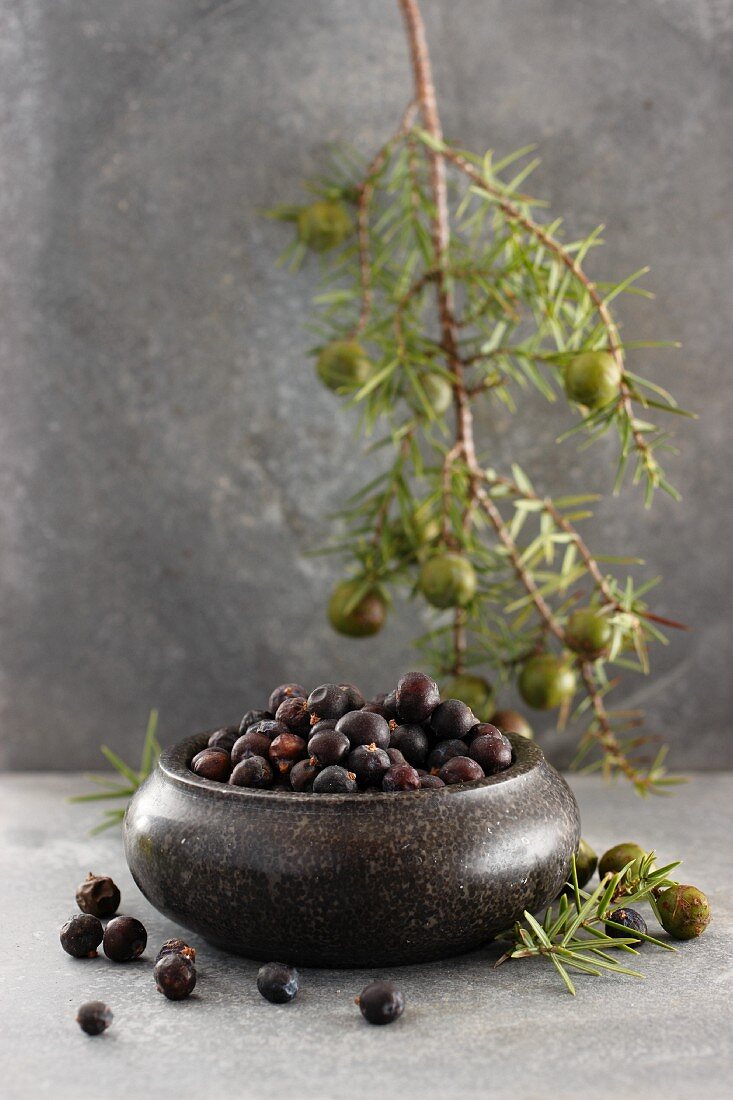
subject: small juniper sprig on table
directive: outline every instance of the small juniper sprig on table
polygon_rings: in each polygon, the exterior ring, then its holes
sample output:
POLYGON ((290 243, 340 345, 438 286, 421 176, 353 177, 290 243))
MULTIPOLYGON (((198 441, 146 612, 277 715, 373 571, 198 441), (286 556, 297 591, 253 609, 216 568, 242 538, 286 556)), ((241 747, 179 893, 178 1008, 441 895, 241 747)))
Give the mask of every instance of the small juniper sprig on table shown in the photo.
POLYGON ((154 709, 150 712, 138 771, 126 764, 115 752, 105 745, 100 746, 100 750, 107 760, 122 778, 123 782, 112 780, 109 776, 87 775, 88 779, 105 790, 72 797, 70 801, 76 803, 125 799, 125 805, 104 811, 102 820, 91 832, 95 834, 122 823, 128 802, 153 769, 160 755, 161 747, 157 739, 158 711, 154 709))
POLYGON ((654 867, 654 851, 630 862, 620 871, 612 876, 606 875, 592 893, 579 888, 575 857, 572 861, 569 891, 562 894, 558 903, 548 907, 541 922, 525 910, 523 921, 497 936, 496 940, 509 940, 512 946, 497 960, 496 967, 511 959, 544 958, 550 961, 573 996, 577 993, 568 969, 599 977, 605 972, 643 978, 643 974, 624 965, 610 955, 609 950, 637 955, 635 944, 642 940, 669 951, 676 951, 673 946, 645 933, 627 928, 610 918, 622 898, 625 908, 643 901, 649 903, 658 920, 662 921, 657 905, 657 897, 663 890, 679 885, 668 876, 681 864, 677 861, 658 869, 654 867))

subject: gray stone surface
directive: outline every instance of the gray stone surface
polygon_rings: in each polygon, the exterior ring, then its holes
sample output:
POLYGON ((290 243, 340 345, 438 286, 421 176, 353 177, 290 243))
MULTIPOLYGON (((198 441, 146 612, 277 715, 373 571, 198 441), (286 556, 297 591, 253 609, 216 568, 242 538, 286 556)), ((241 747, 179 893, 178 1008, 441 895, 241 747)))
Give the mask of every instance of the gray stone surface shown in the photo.
POLYGON ((581 808, 584 834, 597 849, 629 838, 658 849, 661 859, 685 858, 682 878, 708 891, 715 918, 702 939, 681 945, 677 955, 646 947, 636 961, 646 978, 579 979, 576 999, 565 993, 549 964, 513 962, 493 971, 496 949, 486 948, 448 962, 400 968, 391 973, 403 987, 408 1003, 402 1020, 388 1028, 371 1028, 362 1021, 352 999, 375 974, 370 971, 303 970, 301 995, 289 1006, 280 1009, 261 1000, 255 988, 256 965, 197 943, 200 976, 195 996, 185 1003, 167 1003, 153 988, 150 962, 161 941, 179 931, 149 907, 129 879, 118 834, 89 838, 84 832, 96 819, 95 807, 69 806, 64 797, 83 786, 79 776, 7 776, 0 778, 0 903, 3 914, 3 954, 0 987, 0 1056, 3 1096, 13 1100, 50 1096, 60 1100, 104 1096, 106 1100, 246 1097, 250 1100, 395 1100, 472 1100, 478 1098, 553 1100, 561 1093, 674 1099, 695 1095, 711 1100, 729 1096, 732 1045, 731 940, 733 933, 730 821, 733 775, 699 776, 673 798, 643 802, 590 776, 572 780, 581 808), (123 910, 141 918, 148 928, 150 948, 140 962, 120 966, 104 959, 76 961, 63 954, 57 940, 59 926, 74 911, 73 888, 89 869, 114 875, 123 892, 123 910), (116 1015, 111 1030, 101 1039, 87 1039, 73 1019, 82 1000, 107 1000, 116 1015))
MULTIPOLYGON (((322 608, 339 569, 333 561, 302 556, 324 538, 326 517, 372 468, 351 435, 355 424, 313 380, 305 328, 314 269, 290 277, 275 265, 285 230, 258 217, 264 205, 298 199, 300 179, 320 169, 330 142, 353 141, 367 152, 389 132, 410 92, 405 48, 394 0, 225 0, 0 0, 0 707, 5 767, 89 767, 102 738, 133 754, 150 706, 159 705, 166 738, 236 717, 282 679, 356 678, 375 691, 412 663, 407 643, 420 626, 413 611, 395 614, 377 642, 348 644, 329 633, 322 608)), ((685 495, 682 506, 662 498, 651 516, 634 493, 604 504, 589 528, 590 543, 611 552, 641 552, 649 575, 667 575, 654 605, 695 627, 656 656, 656 676, 628 682, 623 702, 648 707, 651 727, 673 738, 675 765, 714 768, 730 760, 730 438, 731 132, 733 128, 733 5, 713 0, 524 0, 510 4, 491 0, 424 1, 446 132, 472 148, 506 151, 536 140, 544 161, 534 186, 577 234, 605 221, 609 243, 597 272, 609 278, 651 263, 655 305, 631 298, 621 309, 627 332, 638 338, 679 338, 686 350, 638 356, 702 418, 678 423, 684 456, 671 461, 671 475, 685 495)), ((610 487, 612 452, 603 446, 578 462, 573 447, 552 444, 568 413, 535 402, 523 419, 483 416, 478 427, 499 465, 517 456, 542 485, 559 491, 610 487)), ((558 760, 568 760, 572 736, 553 738, 558 760)))

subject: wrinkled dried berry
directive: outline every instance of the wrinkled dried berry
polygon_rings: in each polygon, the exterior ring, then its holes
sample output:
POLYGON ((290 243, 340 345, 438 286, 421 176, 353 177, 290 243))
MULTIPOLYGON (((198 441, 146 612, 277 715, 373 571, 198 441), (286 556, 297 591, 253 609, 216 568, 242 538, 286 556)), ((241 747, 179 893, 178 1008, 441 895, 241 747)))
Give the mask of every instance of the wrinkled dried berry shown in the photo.
POLYGON ((438 743, 430 753, 427 759, 427 767, 430 772, 437 775, 446 762, 455 757, 464 756, 468 756, 468 747, 465 741, 461 740, 446 740, 438 743))
POLYGON ((240 735, 240 728, 237 726, 230 726, 221 728, 210 735, 208 742, 208 747, 222 749, 230 753, 235 742, 240 735))
POLYGON ((440 702, 440 693, 437 685, 432 678, 421 672, 409 672, 400 679, 396 691, 396 708, 399 719, 406 724, 417 724, 427 721, 440 702))
POLYGON ((343 763, 348 755, 351 747, 347 736, 334 728, 313 734, 307 744, 307 754, 317 764, 323 767, 343 763))
POLYGON ((268 789, 272 787, 274 782, 274 773, 269 761, 259 756, 251 756, 244 759, 235 766, 228 781, 232 785, 248 788, 261 789, 268 789))
POLYGON ((420 775, 420 785, 421 789, 440 789, 445 787, 445 783, 441 780, 439 776, 427 773, 429 774, 420 775))
POLYGON ((191 770, 200 777, 220 782, 227 782, 232 767, 230 754, 223 749, 211 748, 206 748, 195 755, 191 762, 191 770))
POLYGON ((179 938, 173 938, 164 942, 157 954, 155 960, 156 963, 165 956, 171 954, 180 954, 185 956, 191 963, 195 962, 196 953, 195 949, 179 938))
POLYGON ((512 761, 512 750, 510 742, 502 735, 497 736, 489 735, 482 735, 472 739, 468 755, 480 765, 486 775, 493 775, 509 767, 512 761))
POLYGON ((281 963, 274 962, 266 964, 260 968, 257 978, 257 988, 261 995, 272 1004, 284 1004, 293 1000, 299 991, 299 975, 296 969, 281 963))
POLYGON ((65 952, 76 958, 92 958, 97 956, 97 948, 102 941, 104 933, 103 927, 98 917, 88 913, 81 913, 73 916, 61 927, 60 938, 61 945, 65 952))
POLYGON ((113 881, 109 876, 99 876, 89 873, 87 878, 76 890, 76 902, 82 912, 90 914, 99 918, 108 918, 114 915, 119 907, 121 898, 120 891, 113 881))
POLYGON ((362 744, 375 744, 381 748, 386 749, 390 743, 390 730, 387 721, 379 715, 365 710, 359 710, 347 714, 339 720, 336 727, 337 731, 346 735, 352 747, 362 744))
POLYGON ((118 916, 111 920, 104 931, 103 948, 107 957, 116 962, 127 962, 139 957, 145 949, 147 942, 147 933, 145 928, 139 920, 126 916, 118 916))
POLYGON ((254 725, 262 721, 270 720, 274 720, 274 713, 267 710, 250 709, 243 716, 238 727, 240 735, 245 733, 254 725))
POLYGON ((414 767, 422 766, 427 758, 429 742, 426 734, 420 725, 399 725, 391 731, 390 742, 390 747, 398 749, 403 755, 407 762, 414 767))
POLYGON ((336 684, 324 684, 314 689, 308 697, 307 702, 308 710, 319 718, 324 719, 339 719, 350 710, 356 708, 350 706, 349 694, 344 688, 336 684))
POLYGON ((400 750, 392 747, 390 747, 385 750, 388 756, 391 765, 403 764, 408 763, 400 750))
POLYGON ((276 715, 277 710, 281 704, 286 699, 296 697, 306 698, 308 693, 301 685, 293 683, 286 683, 274 689, 269 698, 268 706, 268 710, 272 715, 276 715))
POLYGON ((100 1035, 111 1025, 113 1014, 110 1008, 101 1001, 93 1001, 82 1004, 77 1011, 76 1021, 80 1027, 87 1035, 94 1036, 100 1035))
POLYGON ((268 756, 272 765, 282 775, 287 775, 295 762, 305 757, 307 753, 307 743, 302 737, 294 733, 284 733, 275 738, 270 746, 268 756))
POLYGON ((471 782, 484 778, 484 771, 477 762, 469 757, 462 757, 458 756, 448 760, 439 773, 440 777, 446 785, 454 785, 471 782))
POLYGON ((391 793, 420 789, 420 777, 415 769, 410 765, 406 763, 391 766, 384 774, 382 780, 382 790, 391 793))
POLYGON ((356 779, 353 773, 338 765, 333 765, 322 770, 315 778, 312 789, 315 794, 331 794, 352 793, 357 791, 356 779))
POLYGON ((353 749, 348 757, 348 769, 355 775, 357 783, 361 788, 380 785, 384 774, 392 765, 389 757, 386 751, 372 744, 370 745, 360 745, 353 749))
POLYGON ((321 769, 319 765, 314 763, 309 759, 304 759, 294 764, 289 775, 290 784, 293 790, 300 793, 310 791, 314 781, 321 769))
POLYGON ((307 738, 311 728, 311 715, 308 709, 307 699, 300 697, 294 697, 283 700, 276 713, 276 720, 284 724, 290 732, 307 738))
POLYGON ((606 923, 605 928, 608 935, 615 938, 627 936, 635 932, 639 932, 645 935, 647 934, 647 925, 641 914, 631 908, 618 908, 609 914, 609 919, 613 924, 606 923), (621 925, 623 929, 614 927, 614 925, 621 925))
POLYGON ((388 1024, 399 1018, 403 1014, 405 1003, 404 996, 400 989, 392 981, 375 981, 366 986, 356 1001, 364 1018, 371 1024, 380 1025, 388 1024))
POLYGON ((366 699, 360 690, 354 685, 350 683, 342 683, 337 685, 346 692, 348 703, 348 710, 354 710, 361 709, 366 703, 366 699))
POLYGON ((157 990, 171 1000, 183 1000, 190 995, 196 984, 196 968, 192 961, 183 954, 174 952, 164 956, 157 961, 153 970, 153 976, 157 990))
POLYGON ((435 708, 430 717, 430 726, 438 741, 445 741, 463 739, 476 724, 478 720, 469 707, 459 699, 447 699, 435 708))
MULTIPOLYGON (((256 727, 252 727, 236 741, 231 753, 231 762, 234 767, 248 756, 261 756, 267 758, 272 740, 266 733, 260 732, 256 727)), ((287 732, 284 726, 282 732, 287 732)))

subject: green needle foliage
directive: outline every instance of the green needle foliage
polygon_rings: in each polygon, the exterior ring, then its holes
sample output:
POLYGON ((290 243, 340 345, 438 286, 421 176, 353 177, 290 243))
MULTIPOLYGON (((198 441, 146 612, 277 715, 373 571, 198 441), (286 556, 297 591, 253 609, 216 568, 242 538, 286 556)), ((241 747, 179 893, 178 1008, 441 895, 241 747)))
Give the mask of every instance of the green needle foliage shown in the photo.
POLYGON ((89 775, 85 778, 104 789, 103 790, 73 797, 69 801, 76 803, 124 800, 124 805, 103 811, 103 819, 91 832, 95 834, 122 823, 128 802, 156 765, 161 749, 157 738, 158 710, 152 710, 149 716, 139 768, 135 769, 126 764, 115 752, 105 745, 100 746, 101 751, 108 762, 121 778, 121 782, 113 780, 108 776, 89 775))
POLYGON ((655 853, 651 852, 629 864, 615 875, 605 877, 591 893, 579 888, 574 856, 572 862, 568 893, 563 893, 557 904, 548 907, 541 921, 526 911, 523 921, 497 936, 496 940, 508 940, 512 945, 497 962, 496 967, 511 959, 545 959, 551 963, 572 995, 576 993, 570 971, 593 976, 613 974, 643 978, 643 974, 623 964, 611 952, 638 955, 635 945, 641 940, 668 951, 676 951, 673 946, 652 936, 629 930, 609 919, 611 913, 621 905, 631 907, 642 902, 648 902, 659 920, 656 897, 660 891, 676 883, 668 875, 681 864, 675 862, 658 869, 654 868, 655 853), (617 937, 607 934, 609 926, 628 934, 617 937))
POLYGON ((558 722, 579 722, 579 763, 628 778, 640 794, 668 790, 663 747, 651 760, 640 714, 606 704, 620 671, 647 674, 651 643, 666 643, 664 629, 681 625, 654 613, 647 600, 658 579, 641 579, 627 568, 642 564, 635 555, 591 551, 578 529, 599 497, 596 492, 554 496, 515 461, 500 470, 490 441, 473 438, 476 406, 521 415, 523 399, 534 389, 549 403, 565 403, 571 423, 556 442, 578 440, 583 451, 608 436, 616 436, 615 494, 627 480, 640 486, 648 506, 658 490, 677 497, 662 465, 672 443, 658 417, 689 416, 666 389, 641 376, 642 349, 675 345, 622 338, 611 307, 626 295, 652 296, 639 285, 646 268, 614 282, 592 281, 582 265, 602 243, 602 226, 581 238, 565 238, 560 219, 552 219, 523 188, 536 163, 529 147, 502 158, 474 155, 445 142, 425 88, 432 89, 429 61, 419 41, 421 21, 415 0, 400 0, 413 50, 417 95, 397 131, 367 164, 352 152, 337 152, 324 176, 307 184, 314 201, 270 210, 270 216, 295 224, 295 239, 283 258, 296 268, 313 248, 323 261, 323 286, 315 299, 317 315, 311 326, 320 380, 361 414, 360 427, 378 470, 338 512, 336 538, 323 550, 342 558, 353 583, 348 613, 374 594, 387 606, 398 587, 414 598, 426 596, 437 609, 433 626, 415 641, 426 662, 439 677, 490 675, 496 689, 514 680, 532 655, 554 654, 561 667, 573 667, 578 694, 564 698, 558 722), (422 583, 424 563, 445 554, 458 555, 470 572, 460 598, 422 583), (610 630, 610 641, 592 655, 572 646, 567 628, 578 607, 594 610, 610 630), (333 356, 346 341, 352 360, 334 369, 333 356), (312 211, 319 236, 308 227, 312 211))

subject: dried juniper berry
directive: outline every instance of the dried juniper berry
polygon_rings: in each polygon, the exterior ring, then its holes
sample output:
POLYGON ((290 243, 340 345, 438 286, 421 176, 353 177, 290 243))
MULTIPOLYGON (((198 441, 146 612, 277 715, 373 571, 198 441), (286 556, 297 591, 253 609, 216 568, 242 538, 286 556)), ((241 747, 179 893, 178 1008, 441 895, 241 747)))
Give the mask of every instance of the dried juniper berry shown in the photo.
POLYGON ((347 736, 334 728, 325 730, 313 734, 308 742, 307 749, 308 755, 314 763, 323 767, 343 763, 350 751, 350 743, 347 736))
POLYGON ((383 707, 386 711, 389 719, 397 719, 397 690, 396 688, 391 691, 377 700, 383 707))
POLYGON ((388 723, 394 719, 394 717, 390 710, 381 703, 377 702, 368 702, 361 709, 366 712, 378 714, 384 718, 388 723))
POLYGON ((502 735, 498 737, 489 734, 476 737, 471 742, 468 755, 480 765, 486 775, 492 775, 504 770, 510 766, 512 761, 512 750, 511 745, 507 738, 502 735))
POLYGON ((400 750, 392 747, 390 747, 385 750, 389 758, 391 766, 399 764, 403 764, 408 763, 400 750))
POLYGON ((366 986, 356 1001, 364 1018, 371 1024, 380 1025, 388 1024, 399 1018, 404 1011, 405 1001, 403 993, 392 981, 375 981, 366 986))
POLYGON ((409 763, 414 767, 422 766, 427 759, 429 742, 427 735, 421 725, 411 724, 397 726, 391 731, 390 740, 390 747, 398 749, 409 763))
POLYGON ((346 692, 349 705, 347 710, 354 710, 361 709, 367 702, 361 691, 354 685, 350 683, 342 683, 337 685, 346 692))
POLYGON ((455 757, 468 755, 468 747, 463 740, 454 739, 442 741, 435 745, 435 746, 429 754, 426 762, 428 770, 437 775, 445 763, 450 759, 455 757))
POLYGON ((420 789, 420 777, 415 769, 410 765, 406 763, 391 766, 384 774, 382 780, 382 790, 391 793, 420 789))
POLYGON ((467 737, 468 742, 472 742, 475 738, 483 736, 490 736, 501 739, 505 736, 499 728, 488 722, 474 724, 467 737))
POLYGON ((276 720, 284 724, 290 732, 307 738, 311 727, 311 716, 308 706, 307 699, 300 697, 292 697, 284 700, 278 708, 276 715, 276 720))
POLYGON ((332 765, 319 772, 313 783, 313 793, 322 794, 330 794, 353 793, 357 791, 356 779, 353 773, 338 765, 332 765))
POLYGON ((409 724, 417 724, 427 721, 440 702, 440 693, 437 685, 431 677, 421 672, 409 672, 400 679, 396 691, 396 704, 397 716, 401 722, 409 724))
POLYGON ((243 716, 238 727, 240 735, 245 733, 254 725, 262 721, 270 720, 274 720, 274 713, 268 710, 250 709, 243 716))
POLYGON ((315 779, 321 769, 317 763, 313 763, 311 759, 304 759, 294 764, 289 775, 289 779, 292 790, 298 792, 306 792, 311 790, 315 779))
POLYGON ((277 736, 282 733, 288 732, 288 728, 284 723, 280 722, 273 718, 259 720, 247 729, 246 733, 256 733, 265 735, 271 742, 277 736))
POLYGON ((190 962, 194 963, 196 955, 195 949, 180 938, 174 938, 165 941, 158 952, 154 961, 157 962, 167 955, 172 954, 180 954, 186 957, 190 962))
POLYGON ((466 756, 449 759, 438 774, 446 785, 454 785, 471 782, 483 778, 484 774, 483 770, 477 762, 466 756))
POLYGON ((95 875, 90 872, 86 880, 79 885, 76 892, 76 902, 82 912, 90 914, 99 918, 108 918, 114 915, 119 907, 121 899, 120 891, 112 879, 108 876, 101 876, 95 875))
POLYGON ((440 789, 445 787, 445 784, 438 775, 428 774, 420 775, 420 789, 440 789))
POLYGON ((312 726, 309 732, 309 737, 311 737, 318 733, 321 733, 326 731, 335 729, 337 723, 337 719, 321 719, 312 726))
POLYGON ((353 773, 360 788, 380 785, 384 774, 392 765, 387 752, 374 744, 356 746, 348 756, 348 769, 353 773))
POLYGON ((456 740, 465 738, 471 729, 477 724, 477 720, 470 708, 463 701, 456 699, 447 699, 436 707, 430 717, 430 727, 438 741, 456 740))
POLYGON ((647 926, 643 917, 636 910, 621 907, 610 913, 608 918, 613 924, 606 923, 605 928, 608 935, 615 938, 629 936, 636 932, 647 935, 647 926), (622 925, 623 929, 615 927, 613 925, 622 925))
POLYGON ((91 1001, 81 1005, 77 1011, 76 1020, 80 1027, 87 1035, 94 1036, 102 1034, 112 1023, 113 1013, 107 1005, 100 1001, 91 1001))
POLYGON ((362 744, 375 744, 380 748, 386 749, 390 743, 390 730, 387 720, 380 715, 364 710, 350 712, 340 719, 336 727, 337 731, 346 735, 352 747, 362 744))
POLYGON ((190 766, 192 771, 200 777, 220 782, 226 782, 230 775, 232 766, 230 753, 222 749, 212 748, 206 748, 194 756, 190 766))
MULTIPOLYGON (((231 753, 231 762, 234 767, 248 756, 261 756, 267 758, 272 741, 267 734, 259 732, 254 726, 236 741, 231 753)), ((287 732, 283 726, 283 733, 287 732)))
POLYGON ((145 949, 147 942, 147 931, 141 922, 135 918, 127 916, 119 916, 112 919, 105 928, 103 940, 103 949, 108 958, 116 962, 125 962, 133 960, 140 956, 145 949))
POLYGON ((348 692, 338 684, 324 684, 314 689, 308 697, 307 702, 308 710, 319 719, 339 719, 350 710, 355 709, 351 707, 348 692))
POLYGON ((307 755, 307 745, 304 738, 294 733, 288 732, 280 735, 273 740, 269 748, 269 759, 274 768, 282 775, 287 775, 295 763, 307 755))
POLYGON ((223 727, 211 734, 208 740, 208 747, 213 748, 222 749, 230 753, 233 745, 240 735, 240 728, 236 726, 223 727))
POLYGON ((97 956, 97 948, 103 939, 104 931, 99 918, 87 912, 73 915, 60 929, 60 942, 63 949, 66 953, 76 958, 93 958, 97 956))
POLYGON ((279 707, 284 700, 289 698, 298 697, 306 698, 308 693, 301 685, 293 683, 287 683, 279 686, 273 690, 269 698, 268 706, 268 710, 271 714, 275 715, 279 707))
POLYGON ((288 1003, 294 999, 299 989, 299 974, 295 968, 282 963, 272 962, 264 965, 260 968, 257 978, 257 988, 261 995, 271 1003, 278 1004, 288 1003))
POLYGON ((183 954, 174 952, 160 958, 156 963, 153 970, 153 977, 158 991, 163 994, 167 999, 176 1001, 185 999, 191 994, 196 984, 196 969, 194 963, 183 954))
POLYGON ((241 787, 259 789, 268 789, 272 787, 274 782, 274 775, 273 770, 268 760, 260 756, 245 757, 245 758, 234 767, 229 780, 229 784, 241 787))

